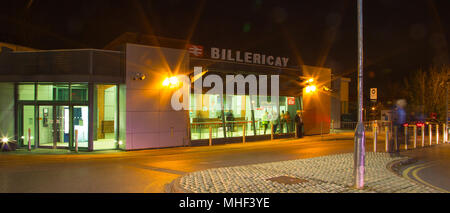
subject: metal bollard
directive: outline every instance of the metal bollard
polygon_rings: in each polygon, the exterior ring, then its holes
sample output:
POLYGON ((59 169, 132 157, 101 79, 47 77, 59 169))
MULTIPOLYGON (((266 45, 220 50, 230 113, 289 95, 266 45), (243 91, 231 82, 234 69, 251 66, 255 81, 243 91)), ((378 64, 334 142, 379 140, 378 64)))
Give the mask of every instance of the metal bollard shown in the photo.
POLYGON ((209 146, 212 146, 212 128, 210 125, 209 130, 209 146))
POLYGON ((31 151, 31 130, 32 129, 28 128, 28 151, 31 151))
POLYGON ((436 144, 439 144, 439 126, 440 125, 436 124, 436 144))
POLYGON ((296 138, 298 138, 297 125, 297 123, 294 123, 295 137, 296 138))
POLYGON ((414 137, 414 149, 418 148, 417 147, 417 128, 415 124, 413 127, 414 135, 413 133, 414 137))
POLYGON ((397 139, 398 129, 396 125, 394 128, 394 147, 395 145, 394 150, 397 151, 398 149, 398 145, 397 147, 398 142, 397 139))
POLYGON ((422 127, 421 125, 421 129, 422 143, 422 147, 426 146, 425 145, 425 137, 424 132, 425 134, 425 128, 424 130, 425 125, 423 125, 422 127))
POLYGON ((444 143, 448 143, 448 134, 447 125, 445 124, 443 124, 443 131, 444 139, 444 143))
POLYGON ((75 152, 78 152, 78 130, 75 130, 75 152))
POLYGON ((373 144, 374 148, 374 152, 376 152, 377 148, 377 126, 374 125, 373 128, 374 139, 373 143, 375 144, 373 144))
POLYGON ((243 128, 243 143, 247 142, 246 141, 246 126, 244 123, 243 128))
POLYGON ((405 150, 408 150, 408 126, 405 126, 404 129, 405 129, 404 132, 405 136, 404 134, 405 138, 405 150))
POLYGON ((334 120, 331 120, 331 133, 334 133, 334 120))
POLYGON ((273 123, 271 123, 271 141, 273 141, 274 137, 274 132, 273 123))
POLYGON ((429 145, 432 146, 432 126, 430 123, 429 128, 429 145))
POLYGON ((389 138, 389 130, 387 125, 385 128, 385 148, 386 152, 390 151, 388 150, 389 138))
POLYGON ((443 143, 447 143, 447 140, 445 132, 446 134, 446 124, 443 124, 443 129, 442 127, 443 131, 443 143))

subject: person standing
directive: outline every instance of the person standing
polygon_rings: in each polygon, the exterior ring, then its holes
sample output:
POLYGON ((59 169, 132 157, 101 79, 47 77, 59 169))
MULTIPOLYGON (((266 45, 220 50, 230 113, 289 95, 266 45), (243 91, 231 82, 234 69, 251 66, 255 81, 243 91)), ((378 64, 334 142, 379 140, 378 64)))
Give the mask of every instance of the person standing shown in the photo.
POLYGON ((302 130, 303 128, 303 121, 302 117, 301 112, 302 111, 298 110, 295 117, 296 128, 296 132, 297 138, 302 138, 303 136, 302 130))
POLYGON ((286 123, 285 116, 285 112, 284 109, 280 115, 280 133, 284 133, 284 127, 286 123))
POLYGON ((285 118, 287 133, 290 133, 291 131, 291 120, 292 122, 291 117, 289 113, 290 112, 286 112, 285 114, 285 118))
POLYGON ((262 124, 264 128, 264 134, 265 136, 268 127, 269 121, 269 116, 267 111, 266 110, 262 118, 262 124))
POLYGON ((273 131, 275 134, 277 131, 277 130, 279 122, 279 117, 277 112, 275 111, 274 110, 272 114, 271 118, 272 116, 273 131))
POLYGON ((233 132, 234 127, 233 123, 234 121, 234 116, 232 110, 229 110, 226 114, 225 116, 227 125, 227 131, 229 132, 233 132))

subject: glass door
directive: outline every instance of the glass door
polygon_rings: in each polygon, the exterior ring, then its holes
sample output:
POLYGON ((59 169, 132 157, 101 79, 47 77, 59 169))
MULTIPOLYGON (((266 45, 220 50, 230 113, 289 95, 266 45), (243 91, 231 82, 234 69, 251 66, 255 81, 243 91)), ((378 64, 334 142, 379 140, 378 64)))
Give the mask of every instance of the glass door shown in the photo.
POLYGON ((19 123, 19 127, 20 145, 23 146, 27 147, 30 142, 33 149, 35 146, 35 106, 33 105, 21 105, 19 113, 19 117, 18 119, 19 123))
POLYGON ((69 117, 69 107, 60 105, 39 105, 39 147, 56 148, 60 147, 63 148, 69 148, 69 130, 70 126, 69 117))
POLYGON ((81 148, 88 148, 89 134, 89 121, 88 123, 89 110, 88 106, 73 106, 73 130, 74 136, 73 140, 74 142, 78 141, 78 147, 81 148))

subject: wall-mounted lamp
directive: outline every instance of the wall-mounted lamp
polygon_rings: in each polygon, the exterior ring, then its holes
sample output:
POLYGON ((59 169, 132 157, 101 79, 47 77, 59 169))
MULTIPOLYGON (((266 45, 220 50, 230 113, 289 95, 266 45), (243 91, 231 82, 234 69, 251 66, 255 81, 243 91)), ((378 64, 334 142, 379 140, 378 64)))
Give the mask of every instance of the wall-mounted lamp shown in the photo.
POLYGON ((135 74, 133 78, 133 80, 145 80, 146 79, 146 75, 142 73, 139 72, 135 73, 135 74))

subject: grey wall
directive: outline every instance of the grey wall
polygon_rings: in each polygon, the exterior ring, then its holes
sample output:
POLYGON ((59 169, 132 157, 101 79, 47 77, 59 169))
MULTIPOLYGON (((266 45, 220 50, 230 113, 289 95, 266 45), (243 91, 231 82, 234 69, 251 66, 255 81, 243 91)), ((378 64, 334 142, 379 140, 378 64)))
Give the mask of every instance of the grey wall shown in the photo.
POLYGON ((171 106, 170 99, 174 90, 162 87, 163 80, 167 77, 169 72, 176 72, 178 66, 181 72, 187 72, 189 60, 188 55, 182 50, 127 44, 126 49, 126 150, 153 148, 170 147, 187 145, 188 141, 188 132, 187 128, 189 119, 187 111, 174 111, 171 106), (141 73, 146 75, 146 80, 132 80, 136 73, 141 73))
POLYGON ((0 83, 0 136, 4 136, 13 137, 14 135, 14 84, 12 83, 0 83))

